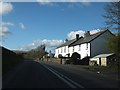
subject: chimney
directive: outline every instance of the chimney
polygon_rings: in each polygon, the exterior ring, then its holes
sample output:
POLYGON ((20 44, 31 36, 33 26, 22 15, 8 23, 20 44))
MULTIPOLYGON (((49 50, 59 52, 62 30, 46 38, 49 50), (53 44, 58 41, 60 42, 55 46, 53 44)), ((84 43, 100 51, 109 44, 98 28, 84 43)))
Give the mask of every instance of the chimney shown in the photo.
POLYGON ((80 39, 79 38, 79 34, 76 34, 76 40, 80 39))
POLYGON ((84 37, 86 37, 90 36, 90 31, 86 31, 88 32, 85 32, 84 37))

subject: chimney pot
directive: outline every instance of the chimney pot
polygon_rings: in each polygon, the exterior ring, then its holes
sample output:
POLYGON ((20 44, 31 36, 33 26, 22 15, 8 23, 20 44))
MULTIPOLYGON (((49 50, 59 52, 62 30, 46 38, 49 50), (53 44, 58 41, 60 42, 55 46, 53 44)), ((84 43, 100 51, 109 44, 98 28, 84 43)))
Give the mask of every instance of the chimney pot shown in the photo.
POLYGON ((79 38, 79 34, 76 34, 76 40, 80 39, 79 38))
POLYGON ((86 31, 88 32, 85 32, 84 37, 86 37, 90 36, 90 31, 86 31))

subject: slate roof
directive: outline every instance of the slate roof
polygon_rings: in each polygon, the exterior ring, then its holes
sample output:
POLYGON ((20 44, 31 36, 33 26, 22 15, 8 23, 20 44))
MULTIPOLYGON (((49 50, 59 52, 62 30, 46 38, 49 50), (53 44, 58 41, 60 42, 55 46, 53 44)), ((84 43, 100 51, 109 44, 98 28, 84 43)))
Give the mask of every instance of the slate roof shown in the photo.
POLYGON ((112 34, 108 29, 106 30, 102 30, 97 33, 91 35, 86 37, 83 37, 79 38, 76 42, 76 39, 71 40, 66 42, 58 47, 56 48, 59 48, 65 46, 74 46, 79 45, 85 43, 91 42, 93 40, 98 37, 105 32, 108 31, 112 34))
POLYGON ((91 36, 81 38, 77 41, 70 45, 71 46, 80 45, 81 44, 90 42, 101 35, 102 34, 106 32, 106 31, 110 31, 108 29, 107 30, 103 30, 97 33, 90 35, 91 36))
POLYGON ((75 42, 76 40, 77 39, 73 39, 71 40, 70 40, 66 42, 58 47, 57 48, 63 47, 64 46, 68 46, 75 42))
POLYGON ((106 57, 114 55, 114 53, 109 53, 111 54, 101 54, 94 57, 92 58, 100 58, 101 57, 106 58, 106 57))

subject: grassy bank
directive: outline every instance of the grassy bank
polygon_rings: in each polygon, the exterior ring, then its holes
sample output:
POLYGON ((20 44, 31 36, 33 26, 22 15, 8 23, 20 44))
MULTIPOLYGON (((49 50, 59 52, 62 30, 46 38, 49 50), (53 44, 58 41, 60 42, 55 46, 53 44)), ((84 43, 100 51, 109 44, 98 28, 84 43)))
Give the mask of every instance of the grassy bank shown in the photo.
POLYGON ((2 73, 3 75, 12 69, 23 61, 23 58, 12 51, 9 50, 5 48, 1 47, 2 53, 2 73))

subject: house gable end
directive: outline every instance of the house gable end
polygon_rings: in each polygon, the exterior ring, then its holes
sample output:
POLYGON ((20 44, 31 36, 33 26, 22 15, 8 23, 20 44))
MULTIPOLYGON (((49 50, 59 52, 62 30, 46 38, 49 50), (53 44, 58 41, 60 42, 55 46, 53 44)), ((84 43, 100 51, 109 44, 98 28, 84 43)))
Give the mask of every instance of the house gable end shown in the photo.
POLYGON ((108 31, 111 35, 115 35, 113 34, 107 29, 107 30, 102 31, 92 35, 90 37, 86 37, 82 38, 75 42, 70 45, 70 46, 74 46, 86 43, 89 43, 97 38, 104 33, 108 31))

